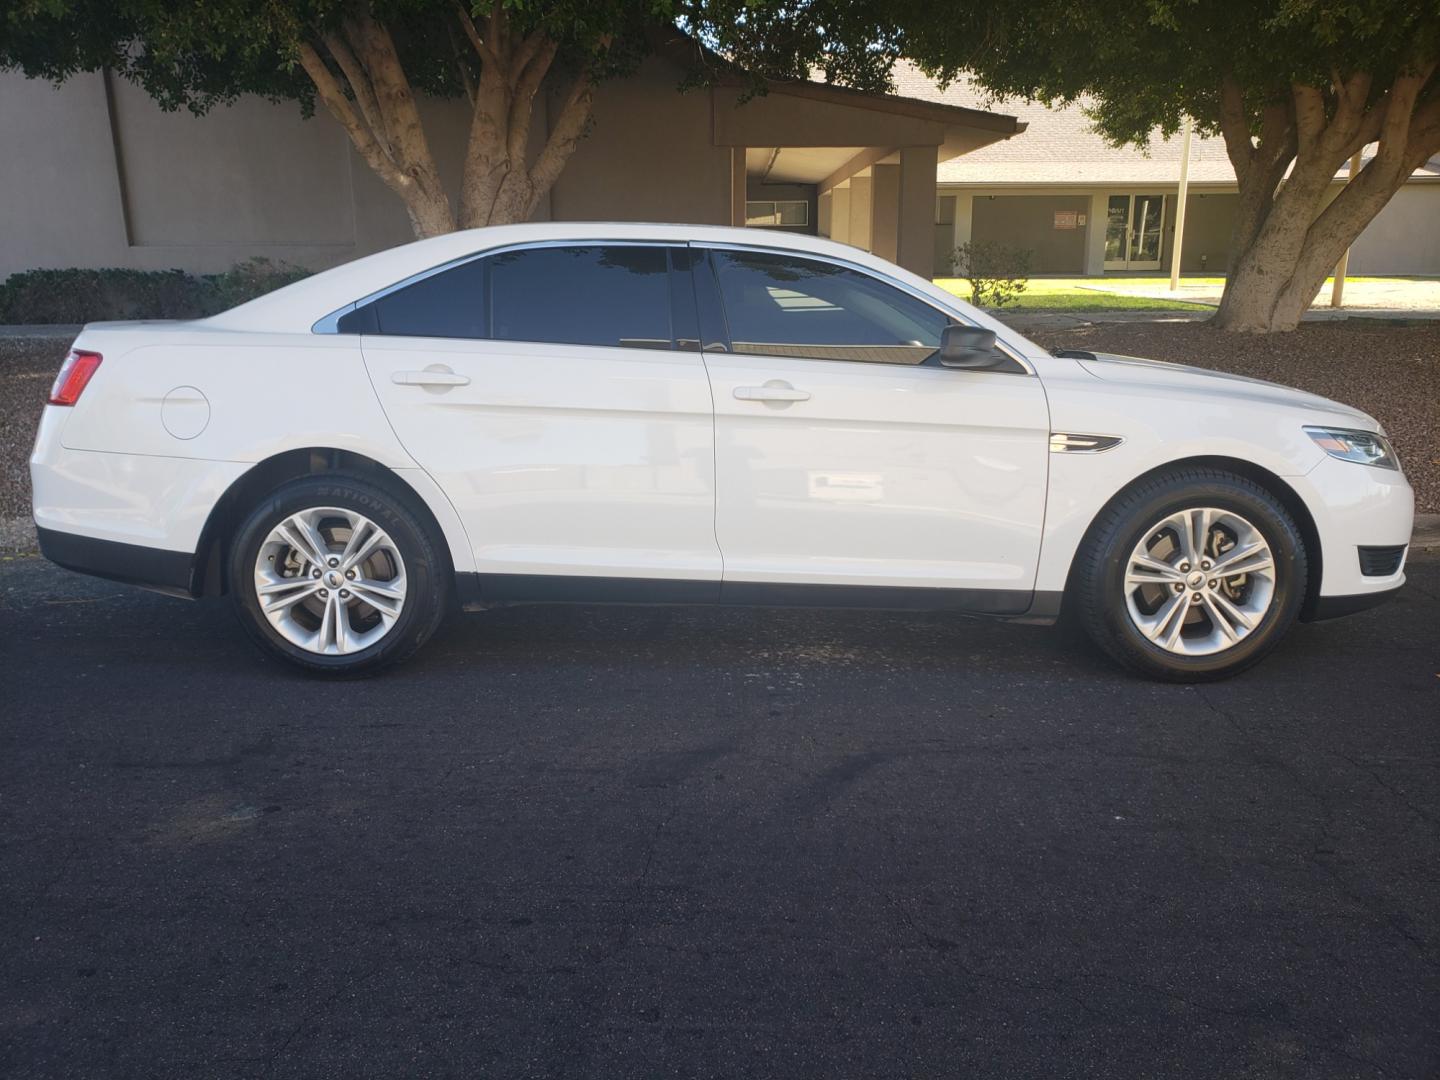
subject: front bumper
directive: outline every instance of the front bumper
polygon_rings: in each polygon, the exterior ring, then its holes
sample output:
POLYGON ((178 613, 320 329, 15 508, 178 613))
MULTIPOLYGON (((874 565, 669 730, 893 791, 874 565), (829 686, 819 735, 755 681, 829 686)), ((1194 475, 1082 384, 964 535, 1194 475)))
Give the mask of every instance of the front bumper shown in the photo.
POLYGON ((1313 517, 1320 544, 1321 579, 1303 617, 1319 619, 1361 610, 1390 598, 1405 582, 1403 557, 1392 573, 1379 575, 1364 574, 1360 552, 1361 547, 1399 547, 1409 544, 1414 521, 1414 494, 1400 471, 1382 469, 1326 457, 1309 474, 1291 480, 1313 517))
POLYGON ((1342 617, 1379 606, 1394 598, 1401 590, 1402 586, 1396 586, 1385 591, 1341 596, 1319 597, 1308 609, 1303 621, 1320 621, 1342 617))

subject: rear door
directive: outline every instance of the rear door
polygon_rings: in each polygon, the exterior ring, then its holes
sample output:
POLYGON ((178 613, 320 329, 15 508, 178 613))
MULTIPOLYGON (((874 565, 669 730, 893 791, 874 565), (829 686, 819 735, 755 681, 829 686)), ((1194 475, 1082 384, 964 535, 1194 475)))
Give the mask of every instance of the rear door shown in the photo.
POLYGON ((716 413, 717 533, 725 562, 725 598, 895 604, 940 602, 978 611, 1016 614, 1028 608, 1037 570, 1048 465, 1048 409, 1040 381, 1017 361, 1006 371, 961 371, 938 366, 937 345, 950 316, 927 301, 872 273, 822 258, 716 246, 696 260, 695 273, 716 413), (908 588, 952 590, 943 597, 894 591, 908 588))
POLYGON ((693 331, 675 325, 671 294, 681 296, 680 319, 693 318, 693 292, 672 285, 671 252, 664 244, 542 244, 503 251, 442 270, 373 301, 342 320, 341 331, 360 329, 366 365, 392 425, 407 450, 445 490, 465 523, 483 583, 493 598, 524 594, 537 576, 583 579, 660 579, 673 582, 695 600, 714 597, 722 568, 714 533, 713 417, 710 390, 693 331))

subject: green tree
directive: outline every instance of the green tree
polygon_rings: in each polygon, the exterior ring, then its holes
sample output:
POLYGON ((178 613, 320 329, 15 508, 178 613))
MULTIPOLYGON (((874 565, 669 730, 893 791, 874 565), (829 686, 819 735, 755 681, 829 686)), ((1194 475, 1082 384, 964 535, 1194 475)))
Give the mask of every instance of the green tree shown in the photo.
POLYGON ((740 74, 760 89, 766 77, 804 77, 818 69, 837 82, 863 87, 882 86, 895 53, 879 46, 885 34, 859 7, 841 2, 622 0, 208 0, 9 0, 0 17, 0 67, 54 80, 105 67, 140 85, 165 109, 188 108, 198 115, 247 93, 296 102, 309 115, 317 102, 339 122, 367 166, 403 201, 417 236, 529 219, 587 132, 597 83, 631 74, 665 34, 675 38, 677 19, 689 30, 687 85, 740 74), (471 115, 457 200, 452 200, 441 181, 418 101, 425 96, 466 98, 471 115), (555 94, 548 134, 532 146, 535 97, 551 89, 555 94))
POLYGON ((1100 132, 1116 143, 1146 144, 1155 128, 1171 136, 1189 115, 1199 131, 1222 136, 1240 188, 1226 287, 1214 324, 1226 330, 1292 330, 1346 249, 1415 170, 1440 151, 1440 5, 1431 0, 1037 0, 1027 4, 978 8, 961 4, 943 14, 924 2, 898 10, 907 54, 944 79, 968 72, 993 93, 1057 102, 1087 101, 1100 132), (1335 194, 1331 180, 1350 157, 1373 142, 1377 150, 1351 183, 1335 194))

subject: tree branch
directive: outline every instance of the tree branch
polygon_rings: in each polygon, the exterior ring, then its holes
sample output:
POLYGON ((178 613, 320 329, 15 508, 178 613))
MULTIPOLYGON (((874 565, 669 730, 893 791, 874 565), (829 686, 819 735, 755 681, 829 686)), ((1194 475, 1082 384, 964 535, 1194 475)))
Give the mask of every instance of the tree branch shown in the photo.
POLYGON ((455 7, 457 17, 466 35, 484 63, 499 66, 499 59, 491 47, 481 36, 469 11, 457 0, 455 7))
POLYGON ((299 62, 310 78, 323 104, 346 131, 352 143, 372 170, 391 188, 404 197, 415 182, 398 168, 395 163, 354 110, 333 74, 310 43, 302 41, 298 47, 299 62))
POLYGON ((340 68, 350 86, 353 95, 366 122, 387 154, 393 158, 394 152, 369 75, 346 43, 334 33, 327 33, 322 36, 323 43, 340 68))
POLYGON ((1256 149, 1250 133, 1249 118, 1246 110, 1243 91, 1238 82, 1232 74, 1227 73, 1222 80, 1219 101, 1219 115, 1221 131, 1227 152, 1239 182, 1244 184, 1255 156, 1256 149))
POLYGON ((1321 139, 1326 127, 1325 105, 1322 92, 1316 87, 1301 83, 1294 83, 1291 90, 1297 134, 1297 153, 1302 157, 1307 156, 1316 143, 1321 139))
POLYGON ((472 75, 459 43, 455 38, 454 27, 447 22, 446 27, 447 37, 451 45, 451 50, 454 56, 456 70, 465 96, 469 105, 473 108, 475 104, 475 87, 472 75))
POLYGON ((523 169, 527 154, 530 130, 533 116, 533 100, 558 51, 558 43, 547 39, 538 50, 533 60, 525 69, 517 84, 513 87, 509 110, 507 153, 514 163, 523 169))
POLYGON ((497 65, 484 65, 481 70, 472 115, 462 176, 460 207, 460 223, 465 228, 488 224, 495 200, 511 169, 508 153, 508 113, 509 91, 503 69, 497 65))
POLYGON ((434 169, 429 160, 428 144, 416 109, 413 94, 388 30, 368 14, 362 14, 345 22, 345 35, 366 59, 365 65, 374 90, 377 110, 382 118, 397 160, 408 173, 420 168, 434 169))
MULTIPOLYGON (((541 47, 551 39, 543 30, 536 29, 527 36, 516 50, 512 62, 512 76, 517 79, 524 75, 527 67, 540 51, 541 47)), ((548 68, 549 61, 545 64, 548 68)))
POLYGON ((1416 110, 1411 122, 1410 149, 1406 171, 1407 176, 1428 162, 1430 158, 1440 153, 1440 98, 1428 102, 1416 110))
POLYGON ((1387 171, 1400 171, 1410 156, 1409 146, 1412 122, 1420 95, 1435 70, 1436 64, 1432 62, 1416 71, 1399 75, 1389 90, 1379 133, 1379 143, 1372 166, 1387 171))
POLYGON ((510 51, 508 45, 508 19, 505 12, 503 0, 492 0, 491 9, 487 21, 486 37, 496 57, 504 59, 510 51))
POLYGON ((593 102, 594 86, 587 67, 579 72, 552 128, 550 135, 530 172, 533 189, 531 210, 538 204, 538 200, 555 182, 583 135, 589 120, 593 102))

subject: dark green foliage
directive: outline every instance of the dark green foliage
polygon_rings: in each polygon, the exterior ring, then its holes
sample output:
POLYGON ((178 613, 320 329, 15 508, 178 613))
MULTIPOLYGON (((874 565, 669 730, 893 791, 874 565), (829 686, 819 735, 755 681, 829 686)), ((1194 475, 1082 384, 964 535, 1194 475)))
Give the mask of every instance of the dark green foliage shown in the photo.
POLYGON ((1105 0, 1093 3, 1050 0, 1011 5, 953 5, 941 12, 930 4, 903 0, 891 11, 905 25, 904 52, 944 79, 968 72, 994 93, 1065 102, 1087 97, 1099 131, 1117 143, 1145 144, 1156 126, 1167 135, 1175 133, 1188 113, 1203 133, 1219 134, 1221 81, 1227 76, 1242 88, 1257 133, 1259 110, 1267 103, 1287 100, 1294 82, 1330 89, 1332 78, 1363 70, 1373 76, 1369 96, 1380 100, 1400 71, 1424 65, 1440 52, 1440 5, 1433 0, 1105 0))
MULTIPOLYGON (((390 30, 411 86, 432 96, 459 97, 479 76, 479 62, 460 31, 455 12, 462 7, 480 20, 492 9, 489 2, 443 0, 131 0, 18 0, 0 7, 0 70, 12 67, 32 76, 60 80, 73 74, 108 67, 141 86, 165 109, 186 108, 198 114, 250 92, 273 100, 296 99, 307 114, 315 108, 315 89, 296 62, 300 43, 334 31, 356 10, 367 10, 390 30)), ((678 25, 697 39, 688 85, 707 82, 720 70, 744 72, 756 78, 808 78, 818 71, 828 81, 864 89, 884 89, 899 45, 896 27, 884 6, 834 0, 500 0, 516 38, 540 31, 558 45, 557 65, 562 71, 585 64, 596 81, 628 75, 652 49, 656 32, 678 25)))
POLYGON ((215 275, 207 275, 200 279, 204 285, 204 314, 212 314, 228 309, 309 276, 309 271, 292 265, 263 258, 253 258, 238 263, 228 271, 215 275))
POLYGON ((221 274, 197 276, 179 270, 145 271, 119 268, 36 270, 13 274, 0 285, 0 324, 61 324, 130 319, 186 319, 215 314, 307 276, 303 269, 254 258, 221 274))
POLYGON ((967 242, 956 248, 953 255, 953 264, 956 275, 969 281, 971 291, 970 300, 974 305, 992 308, 1001 308, 1018 300, 1019 295, 1026 290, 1032 255, 1031 250, 1007 246, 993 242, 967 242))

